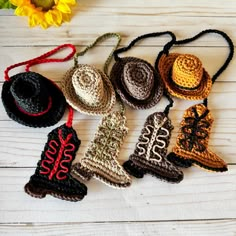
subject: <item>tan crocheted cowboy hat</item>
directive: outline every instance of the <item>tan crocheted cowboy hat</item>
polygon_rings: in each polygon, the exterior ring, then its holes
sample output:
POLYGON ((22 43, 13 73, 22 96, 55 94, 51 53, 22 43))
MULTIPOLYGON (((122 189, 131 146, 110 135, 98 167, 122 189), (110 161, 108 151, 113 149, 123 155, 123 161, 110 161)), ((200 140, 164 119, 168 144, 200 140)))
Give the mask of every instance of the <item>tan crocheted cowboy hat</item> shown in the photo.
POLYGON ((174 96, 182 99, 193 100, 200 100, 205 98, 209 95, 212 85, 212 80, 207 71, 203 68, 202 63, 199 58, 195 56, 190 54, 186 54, 170 53, 168 56, 164 54, 160 57, 158 64, 158 69, 166 88, 170 94, 174 96))
POLYGON ((147 109, 152 107, 156 105, 162 97, 163 93, 164 86, 157 72, 150 63, 144 60, 138 58, 132 57, 124 57, 117 61, 112 68, 110 76, 112 82, 117 93, 120 95, 121 99, 131 107, 135 109, 147 109))
POLYGON ((62 87, 63 92, 67 102, 76 110, 82 113, 90 115, 101 115, 108 114, 114 106, 116 99, 115 93, 111 83, 108 77, 101 71, 92 66, 84 64, 79 64, 68 71, 64 77, 62 87))

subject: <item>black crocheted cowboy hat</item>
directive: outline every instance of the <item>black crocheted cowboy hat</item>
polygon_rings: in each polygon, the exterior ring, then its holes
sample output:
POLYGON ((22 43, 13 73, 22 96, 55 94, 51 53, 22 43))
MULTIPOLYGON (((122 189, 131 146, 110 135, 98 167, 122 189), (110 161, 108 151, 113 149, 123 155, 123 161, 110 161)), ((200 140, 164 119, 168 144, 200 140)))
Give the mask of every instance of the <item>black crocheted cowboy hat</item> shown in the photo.
POLYGON ((2 98, 3 104, 8 115, 12 119, 16 121, 21 124, 32 127, 45 127, 53 125, 57 123, 62 117, 64 113, 66 106, 66 102, 62 92, 60 90, 55 84, 46 78, 39 74, 34 72, 23 72, 25 73, 20 73, 13 76, 9 80, 4 82, 2 90, 2 98))
POLYGON ((122 100, 130 106, 135 109, 147 109, 152 107, 156 105, 159 101, 163 94, 164 87, 162 82, 157 72, 150 63, 144 60, 138 58, 132 57, 126 57, 118 59, 112 68, 110 77, 115 89, 120 96, 122 100))

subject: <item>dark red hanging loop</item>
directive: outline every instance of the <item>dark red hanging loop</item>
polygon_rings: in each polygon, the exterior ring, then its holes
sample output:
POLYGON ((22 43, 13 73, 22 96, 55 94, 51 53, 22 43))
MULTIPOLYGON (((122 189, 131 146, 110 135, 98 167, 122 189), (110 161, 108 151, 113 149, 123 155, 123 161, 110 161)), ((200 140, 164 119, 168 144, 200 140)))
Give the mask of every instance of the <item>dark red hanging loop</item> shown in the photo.
POLYGON ((76 52, 76 49, 74 45, 70 44, 63 44, 48 52, 43 54, 40 56, 29 60, 12 65, 6 68, 6 69, 4 72, 4 77, 6 81, 9 81, 10 79, 9 75, 9 71, 17 67, 24 65, 26 65, 25 71, 29 71, 29 68, 34 65, 39 64, 53 62, 63 62, 68 60, 72 58, 76 52), (49 57, 52 55, 53 55, 63 49, 65 48, 70 48, 72 51, 66 57, 62 58, 47 58, 49 57))

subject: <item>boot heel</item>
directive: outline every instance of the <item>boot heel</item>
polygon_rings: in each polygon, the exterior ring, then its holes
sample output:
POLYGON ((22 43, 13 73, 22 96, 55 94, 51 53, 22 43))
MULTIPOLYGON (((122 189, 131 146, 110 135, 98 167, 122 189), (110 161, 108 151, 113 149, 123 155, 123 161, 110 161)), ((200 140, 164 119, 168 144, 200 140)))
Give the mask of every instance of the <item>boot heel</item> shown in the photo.
POLYGON ((73 165, 71 169, 71 173, 70 171, 71 176, 72 176, 77 179, 79 178, 83 180, 88 181, 93 177, 93 172, 92 172, 88 169, 84 167, 79 163, 77 163, 73 165))
POLYGON ((130 160, 126 161, 123 165, 124 169, 131 175, 137 178, 143 178, 144 174, 145 174, 143 170, 141 168, 134 164, 134 162, 130 160))
POLYGON ((168 154, 167 159, 169 161, 175 165, 179 167, 186 168, 188 168, 192 166, 192 162, 191 160, 187 160, 183 158, 182 158, 174 153, 175 152, 172 152, 168 154))
POLYGON ((34 186, 32 182, 28 182, 25 186, 24 189, 26 193, 33 197, 38 198, 43 198, 45 197, 47 193, 46 193, 45 189, 38 187, 34 186))

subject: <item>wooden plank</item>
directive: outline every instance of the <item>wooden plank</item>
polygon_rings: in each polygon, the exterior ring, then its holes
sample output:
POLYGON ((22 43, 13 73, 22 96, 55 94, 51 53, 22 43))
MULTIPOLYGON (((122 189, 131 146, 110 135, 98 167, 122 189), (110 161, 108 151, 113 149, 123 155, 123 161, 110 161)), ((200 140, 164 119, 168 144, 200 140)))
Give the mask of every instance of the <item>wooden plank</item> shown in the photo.
MULTIPOLYGON (((99 1, 93 0, 88 1, 84 0, 80 0, 77 6, 72 9, 77 14, 86 14, 89 10, 89 15, 95 15, 99 16, 103 15, 124 14, 134 15, 135 14, 147 14, 157 16, 155 15, 160 15, 164 16, 168 15, 177 16, 194 16, 196 17, 203 16, 220 17, 218 16, 234 17, 236 13, 235 8, 235 0, 227 0, 223 1, 221 0, 215 1, 213 5, 210 6, 205 0, 194 1, 192 0, 188 1, 168 0, 164 2, 160 3, 154 0, 149 0, 147 5, 147 1, 139 0, 135 0, 135 5, 133 1, 120 0, 116 2, 108 2, 104 0, 99 1)), ((9 15, 10 17, 13 13, 13 10, 5 10, 0 12, 1 16, 9 15)))
MULTIPOLYGON (((176 47, 169 52, 187 53, 196 55, 200 58, 204 66, 211 76, 219 69, 226 59, 228 54, 228 48, 224 47, 176 47)), ((45 47, 2 47, 0 55, 0 71, 4 71, 10 65, 34 58, 48 51, 52 50, 55 46, 45 47)), ((32 67, 32 70, 42 74, 48 78, 57 81, 61 81, 63 76, 68 69, 73 66, 73 60, 62 63, 55 63, 43 64, 32 67)), ((79 58, 79 63, 87 63, 102 69, 105 61, 112 49, 111 47, 106 47, 104 41, 104 45, 96 47, 87 52, 85 56, 79 58), (99 54, 99 60, 97 59, 99 54)), ((159 46, 145 46, 141 45, 147 40, 142 40, 139 45, 125 53, 120 54, 121 57, 128 56, 135 56, 146 60, 153 65, 158 54, 163 48, 159 46)), ((236 82, 235 72, 234 68, 236 67, 236 60, 232 60, 228 67, 218 79, 218 81, 236 82)), ((20 67, 13 70, 8 74, 12 75, 24 71, 24 67, 20 67)), ((69 50, 66 50, 54 56, 61 58, 68 54, 69 50)), ((78 51, 82 50, 85 47, 77 46, 78 51)), ((4 77, 0 77, 0 82, 4 81, 4 77)), ((114 60, 110 66, 110 69, 114 63, 114 60)), ((217 91, 222 92, 219 88, 217 91)), ((94 39, 87 43, 91 43, 94 39)), ((148 43, 151 40, 147 39, 148 43)))
POLYGON ((119 235, 126 236, 158 236, 156 235, 167 236, 173 235, 178 236, 200 236, 235 236, 236 232, 236 220, 208 220, 206 221, 184 221, 178 222, 179 221, 164 222, 125 222, 103 223, 63 223, 59 224, 55 223, 41 224, 4 224, 0 225, 0 234, 4 235, 19 236, 27 236, 31 235, 36 234, 44 236, 52 236, 65 235, 70 236, 78 235, 89 236, 93 235, 100 236, 121 236, 119 235))
POLYGON ((148 5, 146 1, 140 0, 136 0, 135 3, 131 1, 121 0, 115 3, 111 2, 107 3, 106 1, 89 1, 83 0, 79 2, 77 10, 80 12, 89 10, 91 14, 101 15, 102 14, 127 14, 131 15, 136 14, 149 14, 150 16, 155 15, 160 15, 164 16, 168 15, 181 16, 197 16, 195 17, 204 16, 212 16, 214 17, 221 16, 235 17, 235 2, 232 0, 224 1, 224 4, 222 5, 223 2, 218 0, 213 3, 215 4, 210 6, 207 2, 203 0, 197 1, 186 1, 168 0, 162 3, 158 2, 154 0, 148 0, 148 5))
POLYGON ((145 176, 145 178, 140 180, 134 179, 130 188, 119 190, 111 188, 95 180, 88 181, 88 194, 82 202, 73 203, 59 200, 49 196, 42 200, 32 198, 23 192, 24 185, 28 180, 34 169, 28 168, 3 168, 0 172, 0 222, 5 223, 50 222, 73 222, 136 221, 185 220, 235 218, 236 206, 235 198, 236 196, 236 165, 231 165, 227 173, 215 173, 207 172, 195 167, 184 171, 185 173, 185 179, 179 184, 169 184, 158 180, 150 176, 145 176))
MULTIPOLYGON (((63 24, 60 28, 52 27, 46 30, 43 30, 39 27, 31 29, 27 25, 27 18, 23 17, 5 16, 1 17, 0 26, 0 46, 14 46, 51 45, 65 43, 72 43, 84 45, 94 40, 97 36, 107 32, 120 32, 124 36, 125 44, 133 38, 145 33, 164 31, 169 30, 175 32, 178 38, 183 38, 190 37, 201 31, 210 27, 223 30, 229 34, 235 42, 236 37, 235 24, 235 18, 223 17, 212 17, 202 16, 198 18, 191 16, 173 16, 167 13, 165 17, 157 12, 155 15, 143 14, 132 14, 126 13, 122 14, 118 13, 97 15, 88 14, 89 8, 83 12, 76 13, 69 24, 63 24), (12 32, 17 36, 17 41, 13 35, 12 37, 12 32), (9 30, 9 25, 11 26, 11 30, 9 30)), ((205 37, 192 44, 199 46, 224 46, 225 42, 218 37, 210 35, 209 37, 205 37)), ((158 41, 159 45, 165 44, 167 37, 161 37, 158 41)), ((157 41, 153 39, 148 42, 145 41, 144 44, 149 45, 155 45, 157 41)), ((233 5, 231 9, 236 9, 233 5)), ((195 15, 199 13, 196 11, 195 15)))

